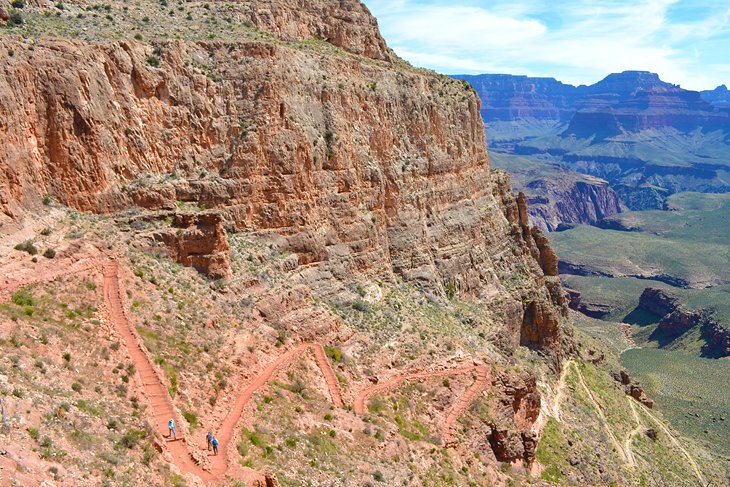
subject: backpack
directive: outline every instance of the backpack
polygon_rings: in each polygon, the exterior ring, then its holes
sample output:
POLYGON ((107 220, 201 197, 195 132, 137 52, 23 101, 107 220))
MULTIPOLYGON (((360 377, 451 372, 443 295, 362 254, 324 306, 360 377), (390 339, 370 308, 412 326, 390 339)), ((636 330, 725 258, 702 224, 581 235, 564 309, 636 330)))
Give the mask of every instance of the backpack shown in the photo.
POLYGON ((215 437, 212 441, 212 445, 214 446, 218 446, 218 441, 215 437))
POLYGON ((174 429, 175 428, 175 424, 174 420, 170 420, 168 424, 168 427, 172 429, 174 429))

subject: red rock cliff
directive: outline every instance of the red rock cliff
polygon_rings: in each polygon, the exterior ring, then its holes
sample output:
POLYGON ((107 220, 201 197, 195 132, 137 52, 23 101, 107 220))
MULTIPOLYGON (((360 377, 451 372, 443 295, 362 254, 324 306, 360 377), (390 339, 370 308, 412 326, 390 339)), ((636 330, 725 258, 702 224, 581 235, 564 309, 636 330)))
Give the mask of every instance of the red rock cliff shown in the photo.
POLYGON ((47 194, 79 210, 108 212, 136 205, 152 208, 172 207, 177 201, 190 201, 218 211, 234 230, 265 233, 299 256, 299 264, 311 264, 304 273, 313 285, 327 288, 327 281, 350 278, 356 273, 385 277, 394 274, 440 294, 448 284, 461 294, 503 307, 507 317, 504 335, 509 350, 521 342, 548 349, 560 360, 559 294, 545 287, 544 270, 554 274, 554 256, 546 251, 544 238, 533 239, 521 207, 516 218, 514 198, 503 175, 493 180, 488 163, 479 99, 468 86, 446 77, 404 66, 391 58, 369 12, 357 1, 284 3, 272 2, 240 2, 238 15, 276 37, 236 42, 167 42, 157 46, 158 66, 149 62, 152 46, 130 41, 90 43, 44 38, 32 47, 12 40, 13 58, 2 52, 0 83, 20 89, 0 89, 1 126, 0 202, 4 214, 13 218, 47 194), (330 44, 292 42, 312 37, 330 44))

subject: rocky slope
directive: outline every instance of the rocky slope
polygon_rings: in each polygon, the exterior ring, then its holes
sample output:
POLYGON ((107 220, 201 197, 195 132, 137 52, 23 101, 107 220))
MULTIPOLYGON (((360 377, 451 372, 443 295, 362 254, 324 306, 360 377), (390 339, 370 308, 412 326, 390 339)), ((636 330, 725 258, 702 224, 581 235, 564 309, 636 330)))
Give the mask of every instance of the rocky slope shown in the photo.
MULTIPOLYGON (((1 386, 12 412, 3 467, 19 483, 80 479, 96 486, 113 478, 127 484, 219 484, 232 479, 252 485, 407 483, 505 485, 558 466, 581 483, 637 482, 642 471, 619 469, 621 455, 598 444, 586 449, 585 469, 540 455, 552 396, 559 407, 558 376, 577 356, 564 293, 557 277, 558 259, 540 230, 530 225, 526 196, 514 196, 506 173, 489 168, 479 100, 467 84, 409 66, 389 52, 365 6, 354 0, 311 2, 254 2, 96 4, 71 0, 58 7, 40 1, 21 8, 23 21, 2 38, 0 86, 19 87, 0 90, 0 155, 2 219, 0 313, 1 386), (202 438, 210 430, 221 440, 221 455, 210 455, 202 438), (177 419, 180 442, 166 437, 169 417, 177 419)), ((605 372, 591 367, 584 371, 599 393, 625 406, 623 390, 605 372)), ((569 390, 575 417, 598 431, 608 427, 603 411, 599 418, 574 406, 586 402, 569 390)), ((681 482, 696 475, 678 470, 665 478, 681 482)))
MULTIPOLYGON (((485 349, 495 367, 495 391, 509 406, 488 406, 497 411, 481 453, 531 466, 540 429, 540 394, 533 371, 512 378, 506 366, 523 346, 533 350, 548 370, 557 371, 574 346, 567 325, 567 306, 557 276, 557 259, 540 231, 529 226, 525 197, 514 198, 507 175, 490 171, 478 98, 466 84, 410 67, 390 54, 366 8, 359 2, 272 2, 194 4, 187 17, 230 15, 242 33, 219 39, 140 41, 165 26, 168 10, 154 4, 120 9, 68 1, 48 29, 59 34, 81 22, 90 41, 33 35, 34 28, 49 20, 36 6, 22 8, 26 25, 13 27, 31 35, 2 38, 0 86, 21 88, 0 90, 0 140, 0 202, 9 241, 27 233, 39 238, 33 222, 53 206, 77 223, 78 211, 98 214, 82 241, 137 269, 133 273, 149 286, 128 293, 140 334, 156 365, 177 364, 160 372, 162 388, 178 391, 177 373, 181 374, 180 399, 200 412, 205 425, 220 415, 201 364, 187 365, 165 345, 164 336, 189 334, 188 324, 201 319, 182 302, 140 307, 138 300, 162 302, 191 293, 163 263, 171 259, 220 281, 209 285, 222 293, 204 327, 228 330, 213 344, 200 344, 201 349, 223 346, 239 349, 245 337, 251 354, 260 347, 273 356, 277 347, 302 341, 331 344, 336 336, 351 349, 351 364, 339 371, 342 381, 362 387, 363 378, 385 373, 394 366, 432 368, 441 360, 435 355, 421 357, 422 343, 362 327, 360 315, 376 305, 387 308, 386 330, 397 321, 383 296, 406 295, 405 303, 427 299, 449 309, 453 300, 474 311, 461 315, 478 337, 478 348, 437 332, 432 341, 450 344, 437 355, 485 360, 485 349), (135 24, 135 14, 145 32, 136 39, 116 39, 98 23, 135 24), (234 243, 240 234, 268 250, 242 256, 234 243), (398 364, 383 351, 394 337, 398 356, 413 358, 398 364), (254 272, 256 265, 286 255, 275 267, 254 272), (105 21, 91 13, 100 8, 117 16, 105 21), (225 324, 242 320, 240 336, 225 324), (286 287, 271 276, 286 275, 286 287), (371 288, 379 296, 364 302, 371 288)), ((260 366, 253 356, 223 356, 220 366, 228 371, 260 366)), ((120 329, 125 303, 114 298, 111 318, 120 329)), ((167 458, 180 456, 179 445, 167 448, 159 437, 157 446, 167 458)), ((10 253, 8 269, 31 258, 19 250, 10 253)), ((31 276, 4 282, 10 295, 31 276)), ((441 329, 418 314, 423 333, 441 329)), ((198 472, 189 462, 174 462, 184 475, 198 472)), ((18 318, 9 304, 5 325, 10 329, 18 318)), ((213 387, 217 394, 227 386, 222 377, 213 387)), ((140 355, 144 373, 155 368, 140 355)), ((213 463, 211 476, 227 471, 213 463)), ((113 278, 105 266, 104 285, 113 278)), ((238 442, 239 431, 225 433, 238 442)), ((236 455, 233 440, 225 445, 236 455)))

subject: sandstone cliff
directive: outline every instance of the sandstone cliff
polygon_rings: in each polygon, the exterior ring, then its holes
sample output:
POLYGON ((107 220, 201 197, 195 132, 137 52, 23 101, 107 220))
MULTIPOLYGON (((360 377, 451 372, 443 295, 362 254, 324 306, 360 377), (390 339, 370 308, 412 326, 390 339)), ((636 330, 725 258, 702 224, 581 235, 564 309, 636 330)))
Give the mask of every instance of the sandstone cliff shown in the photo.
MULTIPOLYGON (((0 106, 9 116, 0 129, 4 143, 0 149, 3 176, 0 197, 5 215, 19 215, 21 208, 38 206, 44 194, 81 211, 110 212, 137 205, 149 208, 170 208, 181 202, 216 210, 234 231, 268 232, 285 250, 297 253, 300 265, 316 265, 304 274, 327 293, 327 278, 345 279, 357 272, 386 278, 391 272, 440 294, 448 283, 462 294, 488 300, 505 295, 504 280, 518 272, 525 276, 524 284, 512 291, 508 307, 519 312, 519 322, 508 324, 508 334, 541 347, 561 342, 559 329, 543 284, 543 273, 528 231, 517 242, 500 208, 508 198, 508 182, 501 181, 502 202, 494 198, 478 98, 462 82, 392 64, 378 37, 361 36, 361 27, 351 27, 348 15, 370 19, 355 25, 375 26, 362 5, 350 2, 343 7, 345 19, 332 16, 328 33, 301 27, 308 17, 297 18, 298 30, 261 20, 258 25, 280 35, 280 41, 165 43, 158 45, 159 67, 149 63, 152 47, 133 41, 87 43, 43 38, 31 48, 20 41, 8 41, 16 55, 4 58, 3 85, 26 87, 22 90, 1 90, 0 106), (346 48, 318 56, 321 47, 291 43, 287 40, 313 35, 346 48), (523 318, 540 330, 520 335, 523 318), (505 245, 517 245, 515 256, 504 258, 505 245), (523 310, 524 295, 536 302, 523 310)), ((289 18, 281 12, 273 18, 289 18)))

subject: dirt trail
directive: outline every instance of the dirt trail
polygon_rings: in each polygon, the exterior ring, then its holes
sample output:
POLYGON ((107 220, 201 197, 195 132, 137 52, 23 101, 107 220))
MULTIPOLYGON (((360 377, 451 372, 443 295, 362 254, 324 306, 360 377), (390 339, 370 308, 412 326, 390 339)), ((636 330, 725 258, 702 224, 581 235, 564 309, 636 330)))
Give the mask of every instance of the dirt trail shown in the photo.
POLYGON ((344 407, 344 403, 341 392, 338 380, 322 345, 318 343, 312 345, 314 351, 317 364, 325 378, 331 398, 333 404, 337 407, 344 407))
POLYGON ((484 366, 469 366, 428 372, 412 372, 396 376, 380 384, 374 385, 359 392, 356 397, 354 407, 356 414, 361 415, 365 413, 367 399, 374 394, 387 391, 397 387, 404 382, 409 381, 469 374, 473 372, 477 372, 477 379, 472 385, 459 399, 448 415, 442 427, 442 439, 447 446, 452 443, 455 433, 455 424, 457 419, 469 406, 479 393, 485 389, 488 384, 489 370, 484 366))
POLYGON ((623 459, 623 460, 628 462, 627 455, 622 444, 617 439, 610 427, 607 419, 603 411, 603 408, 595 398, 592 392, 585 382, 582 374, 577 366, 573 363, 573 368, 576 370, 579 381, 587 396, 599 415, 603 428, 617 451, 623 459))
POLYGON ((707 481, 693 458, 690 454, 681 444, 674 435, 665 425, 663 421, 658 418, 647 408, 642 408, 643 412, 655 422, 665 433, 670 439, 674 446, 680 450, 684 454, 693 470, 696 477, 702 485, 707 485, 707 481))
POLYGON ((458 400, 456 404, 449 413, 442 427, 442 438, 445 445, 450 446, 454 445, 456 430, 456 421, 469 407, 476 398, 479 393, 486 389, 489 384, 489 370, 483 366, 478 366, 474 369, 477 374, 477 379, 472 385, 458 400))
POLYGON ((556 419, 557 422, 560 422, 560 413, 561 407, 565 393, 566 379, 569 372, 573 364, 573 360, 567 360, 564 364, 557 386, 551 409, 552 416, 556 419))
MULTIPOLYGON (((116 262, 106 263, 103 268, 104 284, 104 295, 114 327, 122 337, 139 376, 144 393, 148 400, 153 427, 159 433, 164 436, 168 433, 167 422, 173 417, 178 425, 183 425, 173 405, 166 386, 156 371, 149 356, 142 346, 142 342, 131 325, 126 316, 120 292, 118 272, 118 266, 116 262)), ((193 460, 187 447, 186 441, 181 431, 176 441, 168 441, 166 447, 172 458, 173 463, 184 473, 191 473, 206 481, 215 480, 212 474, 205 471, 193 460)))
POLYGON ((627 400, 629 404, 632 414, 637 425, 633 430, 628 433, 624 442, 624 448, 628 462, 633 466, 636 466, 636 462, 635 457, 633 453, 633 449, 632 445, 633 437, 641 431, 644 427, 640 417, 636 409, 633 399, 627 396, 627 400))
MULTIPOLYGON (((313 350, 317 364, 325 378, 333 404, 339 407, 344 406, 338 382, 321 344, 303 343, 281 355, 266 367, 263 372, 259 375, 239 394, 232 408, 217 431, 217 437, 226 452, 235 449, 232 443, 237 426, 245 408, 249 404, 257 390, 264 386, 271 380, 278 369, 309 349, 313 350)), ((213 474, 219 477, 223 476, 229 467, 228 454, 213 457, 213 474)))

